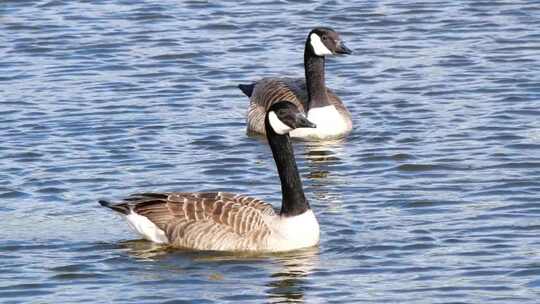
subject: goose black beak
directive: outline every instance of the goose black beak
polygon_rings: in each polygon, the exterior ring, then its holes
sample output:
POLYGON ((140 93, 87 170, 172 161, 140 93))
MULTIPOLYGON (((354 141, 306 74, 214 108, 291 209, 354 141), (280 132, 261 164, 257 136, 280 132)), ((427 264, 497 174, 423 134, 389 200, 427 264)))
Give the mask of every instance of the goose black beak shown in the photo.
POLYGON ((336 51, 337 54, 352 54, 352 50, 347 47, 343 41, 341 41, 336 51))
POLYGON ((308 120, 306 116, 300 113, 296 115, 298 116, 297 117, 296 121, 297 125, 296 128, 316 128, 316 124, 315 124, 308 120))

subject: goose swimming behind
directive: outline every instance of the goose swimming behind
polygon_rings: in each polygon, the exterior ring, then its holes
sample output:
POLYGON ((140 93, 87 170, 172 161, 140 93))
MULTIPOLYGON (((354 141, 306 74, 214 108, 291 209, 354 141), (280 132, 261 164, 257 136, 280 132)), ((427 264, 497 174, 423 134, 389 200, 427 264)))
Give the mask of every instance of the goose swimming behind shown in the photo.
POLYGON ((187 193, 183 192, 157 193, 144 193, 132 195, 116 205, 105 201, 99 201, 101 205, 118 212, 126 218, 130 227, 145 238, 156 243, 167 244, 180 248, 201 250, 272 252, 285 251, 314 246, 319 243, 319 227, 318 222, 304 194, 301 180, 297 168, 291 143, 288 134, 293 130, 299 128, 316 128, 291 102, 280 101, 269 106, 264 120, 266 133, 279 174, 282 192, 282 204, 279 213, 275 211, 272 205, 261 200, 247 196, 220 192, 187 193))
POLYGON ((308 35, 305 46, 304 56, 305 78, 264 78, 251 84, 240 84, 239 89, 250 98, 250 103, 247 116, 247 133, 265 134, 264 120, 266 112, 272 104, 281 100, 288 100, 292 102, 302 111, 307 114, 308 119, 318 126, 314 128, 300 128, 291 131, 290 136, 310 140, 320 140, 340 138, 346 136, 352 129, 352 123, 351 114, 338 96, 325 85, 325 57, 329 55, 346 54, 352 54, 351 50, 345 46, 338 33, 331 28, 319 27, 313 29, 308 35))

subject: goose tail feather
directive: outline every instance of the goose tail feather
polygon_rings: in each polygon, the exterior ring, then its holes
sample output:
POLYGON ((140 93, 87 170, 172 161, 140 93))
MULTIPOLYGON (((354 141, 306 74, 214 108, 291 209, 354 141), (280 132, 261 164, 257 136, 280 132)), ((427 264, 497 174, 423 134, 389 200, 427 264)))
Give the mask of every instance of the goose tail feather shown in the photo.
POLYGON ((99 200, 99 204, 104 207, 106 207, 111 209, 122 214, 128 215, 130 213, 130 209, 128 205, 124 203, 118 204, 113 204, 107 201, 103 200, 99 200))
POLYGON ((251 97, 255 84, 253 83, 251 84, 239 84, 238 87, 246 96, 251 97))

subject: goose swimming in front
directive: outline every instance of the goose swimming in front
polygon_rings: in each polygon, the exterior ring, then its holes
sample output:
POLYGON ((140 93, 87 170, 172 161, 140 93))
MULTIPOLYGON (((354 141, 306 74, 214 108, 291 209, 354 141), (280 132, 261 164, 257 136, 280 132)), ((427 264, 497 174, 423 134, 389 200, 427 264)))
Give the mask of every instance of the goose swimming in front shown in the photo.
POLYGON ((200 250, 273 252, 286 251, 317 245, 319 241, 319 227, 318 222, 305 196, 288 134, 298 128, 312 128, 316 127, 291 102, 281 101, 271 105, 265 116, 264 122, 268 141, 275 161, 281 182, 282 196, 281 210, 277 213, 271 205, 261 200, 246 196, 220 192, 214 193, 187 193, 183 192, 134 194, 117 205, 101 200, 100 204, 124 215, 130 227, 145 238, 156 243, 167 244, 180 248, 200 250))
POLYGON ((344 54, 352 54, 351 50, 347 48, 336 31, 330 28, 320 27, 313 29, 309 34, 306 41, 304 55, 305 79, 297 78, 264 78, 251 84, 240 84, 239 88, 250 98, 250 103, 247 116, 247 133, 265 134, 264 120, 266 111, 274 103, 284 99, 293 102, 302 111, 307 114, 307 118, 318 126, 314 128, 299 128, 291 131, 290 136, 310 140, 322 140, 340 138, 346 136, 352 129, 352 122, 351 115, 339 97, 325 86, 325 57, 329 55, 344 54))

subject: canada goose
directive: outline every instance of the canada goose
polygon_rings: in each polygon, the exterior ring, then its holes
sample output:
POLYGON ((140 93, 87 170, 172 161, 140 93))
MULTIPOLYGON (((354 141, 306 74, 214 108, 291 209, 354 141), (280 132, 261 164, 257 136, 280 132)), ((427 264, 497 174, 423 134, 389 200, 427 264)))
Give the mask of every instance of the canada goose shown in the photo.
POLYGON ((315 140, 337 138, 347 135, 352 130, 352 122, 350 113, 338 96, 325 86, 325 56, 339 54, 352 54, 351 50, 347 48, 336 31, 330 28, 320 27, 313 29, 309 34, 306 41, 304 55, 305 79, 287 78, 264 78, 251 84, 240 84, 239 87, 245 95, 251 98, 247 116, 247 133, 255 133, 264 134, 265 130, 264 121, 264 116, 269 107, 277 101, 285 99, 291 101, 307 114, 307 118, 318 126, 314 129, 299 128, 290 132, 291 137, 315 140))
POLYGON ((246 196, 220 192, 214 193, 187 193, 183 192, 134 194, 118 204, 112 204, 106 201, 98 201, 101 205, 123 214, 131 227, 145 238, 156 243, 169 244, 175 247, 200 250, 241 251, 272 252, 285 251, 314 246, 319 243, 319 227, 318 222, 305 197, 288 133, 297 128, 316 128, 291 102, 281 101, 271 105, 265 117, 265 127, 267 136, 281 181, 282 201, 281 211, 277 214, 271 205, 261 200, 246 196))

